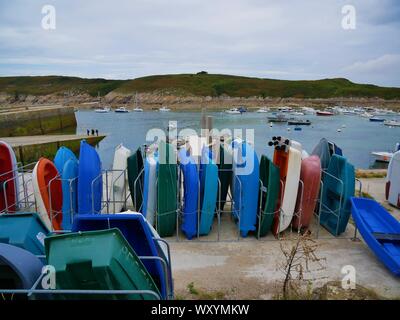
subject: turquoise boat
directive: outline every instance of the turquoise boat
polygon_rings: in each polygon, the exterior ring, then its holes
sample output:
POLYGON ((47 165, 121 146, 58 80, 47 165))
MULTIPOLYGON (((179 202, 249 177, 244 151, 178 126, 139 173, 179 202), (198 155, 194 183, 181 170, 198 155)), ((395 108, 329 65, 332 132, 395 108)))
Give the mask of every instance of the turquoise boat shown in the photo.
POLYGON ((208 235, 210 231, 212 226, 215 213, 217 200, 218 190, 218 168, 212 159, 211 152, 208 147, 203 147, 202 152, 200 171, 201 210, 200 217, 199 235, 208 235))
POLYGON ((45 247, 48 264, 54 266, 56 273, 56 289, 77 290, 145 290, 150 293, 124 294, 93 294, 89 295, 81 294, 62 294, 54 297, 61 299, 78 299, 83 300, 92 299, 101 300, 110 299, 115 300, 119 299, 128 300, 152 300, 160 298, 160 293, 155 283, 143 264, 122 234, 119 229, 114 228, 106 230, 72 233, 47 237, 45 241, 45 247))
POLYGON ((0 242, 3 243, 19 247, 28 251, 35 255, 44 255, 45 251, 44 248, 44 239, 49 233, 49 231, 39 216, 35 213, 16 213, 12 214, 6 214, 0 215, 0 242))
POLYGON ((323 173, 324 178, 322 201, 322 205, 320 213, 320 222, 329 232, 335 236, 337 236, 344 232, 348 223, 351 212, 351 205, 350 198, 354 196, 355 188, 355 171, 354 166, 349 163, 345 157, 337 155, 333 155, 330 161, 327 173, 323 173))

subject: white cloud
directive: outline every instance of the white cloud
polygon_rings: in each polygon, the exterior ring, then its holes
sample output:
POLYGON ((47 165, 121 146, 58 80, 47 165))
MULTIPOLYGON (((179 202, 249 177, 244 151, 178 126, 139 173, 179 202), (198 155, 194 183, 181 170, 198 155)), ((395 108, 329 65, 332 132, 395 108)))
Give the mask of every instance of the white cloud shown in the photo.
POLYGON ((118 0, 104 2, 92 0, 78 1, 47 0, 47 3, 54 5, 57 13, 57 30, 48 32, 40 28, 42 0, 27 1, 17 0, 0 3, 0 74, 23 74, 24 70, 39 74, 49 70, 53 74, 83 74, 89 77, 110 76, 121 78, 130 78, 152 74, 191 72, 203 70, 262 77, 275 77, 285 79, 310 79, 348 76, 352 80, 381 84, 400 85, 400 77, 392 72, 383 77, 362 64, 390 64, 390 56, 400 54, 400 39, 395 19, 392 13, 398 7, 393 0, 352 0, 358 13, 356 30, 346 31, 341 28, 341 7, 349 1, 294 0, 285 2, 276 0, 118 0), (384 61, 368 62, 383 56, 384 61))

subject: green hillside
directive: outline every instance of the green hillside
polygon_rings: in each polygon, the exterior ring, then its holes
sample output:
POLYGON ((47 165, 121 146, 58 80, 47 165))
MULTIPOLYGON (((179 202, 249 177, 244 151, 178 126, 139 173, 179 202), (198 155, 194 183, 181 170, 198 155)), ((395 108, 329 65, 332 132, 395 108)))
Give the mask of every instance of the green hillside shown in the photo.
POLYGON ((106 94, 120 86, 125 81, 117 80, 93 79, 87 79, 75 77, 53 76, 42 76, 28 77, 22 76, 24 77, 0 77, 0 92, 4 92, 9 94, 40 95, 54 94, 63 95, 68 92, 72 94, 87 93, 93 96, 102 95, 106 94))
POLYGON ((131 80, 84 79, 75 77, 50 76, 42 77, 6 77, 0 78, 0 92, 5 92, 9 94, 30 94, 34 95, 55 94, 63 95, 67 91, 74 93, 87 93, 93 96, 106 94, 113 91, 117 94, 132 94, 136 92, 152 92, 169 93, 177 95, 216 96, 225 95, 235 97, 248 97, 252 96, 271 97, 323 98, 340 97, 377 97, 387 99, 400 99, 400 88, 381 87, 373 85, 357 84, 343 78, 308 81, 296 81, 265 79, 201 73, 199 74, 159 75, 143 77, 131 80))

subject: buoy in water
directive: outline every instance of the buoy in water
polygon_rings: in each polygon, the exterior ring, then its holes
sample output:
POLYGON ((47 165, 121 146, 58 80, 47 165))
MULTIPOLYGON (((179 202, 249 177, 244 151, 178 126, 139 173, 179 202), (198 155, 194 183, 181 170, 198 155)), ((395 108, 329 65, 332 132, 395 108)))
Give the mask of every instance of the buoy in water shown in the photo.
POLYGON ((341 129, 339 128, 338 127, 337 132, 341 132, 341 129))

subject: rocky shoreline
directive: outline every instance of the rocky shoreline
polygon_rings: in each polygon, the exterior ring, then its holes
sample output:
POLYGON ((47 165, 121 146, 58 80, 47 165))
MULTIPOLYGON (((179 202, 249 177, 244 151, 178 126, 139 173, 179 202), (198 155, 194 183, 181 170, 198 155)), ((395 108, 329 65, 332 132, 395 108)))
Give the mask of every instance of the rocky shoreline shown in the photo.
MULTIPOLYGON (((336 105, 343 105, 351 107, 361 106, 383 108, 387 108, 395 110, 400 110, 400 100, 386 100, 378 98, 340 98, 318 99, 285 98, 255 97, 231 97, 223 95, 218 97, 208 96, 182 96, 171 94, 154 92, 156 93, 139 93, 137 97, 140 107, 147 110, 157 109, 162 106, 166 105, 173 110, 192 111, 200 110, 204 108, 215 110, 224 109, 240 105, 251 108, 288 106, 295 107, 299 107, 304 106, 318 108, 323 108, 336 105)), ((123 105, 129 108, 134 108, 135 102, 135 94, 123 94, 111 92, 100 99, 86 94, 81 94, 66 96, 52 94, 39 96, 25 95, 20 95, 17 100, 13 96, 5 94, 0 94, 0 110, 20 109, 32 107, 37 107, 45 105, 59 105, 76 107, 80 109, 87 108, 89 109, 98 107, 100 105, 108 105, 112 107, 117 107, 123 105)))

